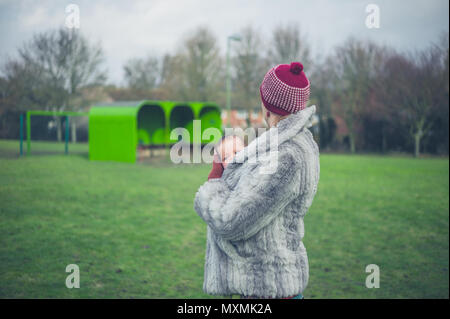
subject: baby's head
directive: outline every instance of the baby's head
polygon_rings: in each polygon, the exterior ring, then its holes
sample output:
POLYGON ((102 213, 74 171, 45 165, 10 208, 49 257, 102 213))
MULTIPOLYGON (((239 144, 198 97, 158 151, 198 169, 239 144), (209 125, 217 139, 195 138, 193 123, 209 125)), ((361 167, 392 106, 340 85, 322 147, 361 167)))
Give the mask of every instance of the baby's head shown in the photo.
POLYGON ((231 162, 235 154, 241 150, 245 147, 243 140, 239 136, 233 135, 228 135, 223 138, 219 143, 216 148, 218 154, 222 164, 224 168, 231 162))

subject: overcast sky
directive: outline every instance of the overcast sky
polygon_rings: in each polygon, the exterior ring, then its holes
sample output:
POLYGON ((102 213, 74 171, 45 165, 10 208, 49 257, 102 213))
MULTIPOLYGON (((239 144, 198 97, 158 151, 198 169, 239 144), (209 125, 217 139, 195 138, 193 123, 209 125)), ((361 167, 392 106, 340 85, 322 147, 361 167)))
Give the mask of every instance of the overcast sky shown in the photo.
POLYGON ((391 45, 401 50, 420 49, 437 40, 442 31, 449 31, 449 0, 397 0, 393 1, 329 0, 219 0, 130 0, 118 1, 108 0, 63 1, 59 0, 25 1, 10 1, 0 0, 0 63, 7 56, 13 56, 24 41, 29 40, 33 33, 63 26, 66 18, 65 7, 72 2, 80 7, 80 30, 92 41, 100 41, 104 49, 111 83, 121 84, 123 75, 122 68, 124 62, 133 57, 143 57, 149 54, 161 55, 174 50, 188 33, 199 26, 207 26, 215 33, 224 54, 227 35, 236 33, 244 26, 251 24, 259 29, 265 38, 269 38, 273 28, 281 24, 297 23, 307 37, 312 46, 314 54, 328 54, 333 47, 352 35, 360 38, 371 39, 379 43, 391 45), (372 2, 380 7, 380 29, 367 29, 365 22, 367 15, 366 6, 372 2))

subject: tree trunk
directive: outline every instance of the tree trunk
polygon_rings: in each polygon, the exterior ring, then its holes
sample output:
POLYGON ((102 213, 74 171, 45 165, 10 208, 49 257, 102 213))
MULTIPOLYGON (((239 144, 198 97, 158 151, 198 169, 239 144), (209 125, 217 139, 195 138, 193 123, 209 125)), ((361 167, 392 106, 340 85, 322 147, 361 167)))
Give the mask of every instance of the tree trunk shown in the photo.
POLYGON ((420 147, 421 135, 422 135, 420 131, 414 134, 415 144, 415 150, 414 154, 417 159, 420 155, 420 147))
POLYGON ((62 141, 62 127, 60 117, 56 117, 55 119, 56 123, 57 135, 57 141, 60 142, 62 141))
POLYGON ((387 142, 386 133, 384 127, 382 129, 382 141, 381 150, 383 154, 387 152, 387 142))
MULTIPOLYGON (((350 113, 345 122, 347 126, 349 134, 349 138, 350 150, 351 154, 354 154, 356 149, 355 144, 354 124, 354 121, 352 113, 350 113)), ((354 109, 352 108, 351 108, 352 110, 354 109)))
POLYGON ((72 128, 71 126, 72 132, 71 131, 72 138, 72 143, 76 143, 77 142, 76 129, 76 124, 73 120, 71 124, 72 128))
POLYGON ((350 152, 353 154, 354 154, 356 150, 355 147, 355 140, 354 135, 355 134, 351 133, 349 135, 350 148, 350 152))
POLYGON ((420 155, 420 145, 421 139, 424 135, 424 127, 425 119, 423 116, 416 124, 416 132, 413 134, 415 143, 415 150, 414 155, 417 159, 420 155))

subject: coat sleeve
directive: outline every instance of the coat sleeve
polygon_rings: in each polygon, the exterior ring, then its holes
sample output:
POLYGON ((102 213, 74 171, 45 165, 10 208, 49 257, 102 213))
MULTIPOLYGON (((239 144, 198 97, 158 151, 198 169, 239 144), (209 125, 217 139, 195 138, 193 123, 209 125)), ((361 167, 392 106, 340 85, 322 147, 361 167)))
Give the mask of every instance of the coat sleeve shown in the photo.
POLYGON ((194 207, 199 216, 209 225, 216 234, 227 240, 244 240, 252 236, 272 221, 285 207, 291 201, 300 194, 300 183, 303 167, 301 158, 296 158, 289 152, 280 150, 275 170, 269 174, 270 169, 267 165, 272 165, 269 160, 258 166, 256 170, 246 176, 242 176, 234 189, 230 189, 222 178, 208 181, 201 186, 195 195, 194 207), (258 167, 263 170, 258 171, 258 167))

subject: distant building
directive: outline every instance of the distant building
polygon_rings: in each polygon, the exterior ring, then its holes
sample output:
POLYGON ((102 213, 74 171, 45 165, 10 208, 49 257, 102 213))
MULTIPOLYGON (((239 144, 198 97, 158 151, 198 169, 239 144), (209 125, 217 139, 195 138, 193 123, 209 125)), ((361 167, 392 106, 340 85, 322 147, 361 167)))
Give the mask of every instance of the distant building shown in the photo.
MULTIPOLYGON (((235 128, 239 127, 244 129, 248 127, 247 123, 248 115, 248 111, 240 109, 232 109, 231 112, 231 127, 235 128)), ((261 111, 252 111, 250 114, 250 122, 251 126, 256 128, 265 126, 263 115, 261 111)), ((229 124, 228 117, 228 113, 226 110, 222 110, 221 116, 223 125, 228 126, 229 124)), ((314 127, 314 131, 318 128, 319 118, 315 113, 311 120, 310 126, 314 127)), ((313 133, 318 133, 317 131, 313 133)))
MULTIPOLYGON (((247 121, 248 117, 248 111, 244 110, 236 109, 232 109, 230 118, 231 122, 231 127, 235 128, 239 127, 244 129, 248 127, 247 121)), ((250 115, 250 123, 252 127, 264 127, 264 122, 261 110, 258 112, 252 111, 250 115)), ((222 110, 221 116, 222 118, 222 122, 225 126, 229 126, 228 113, 226 110, 222 110)))

